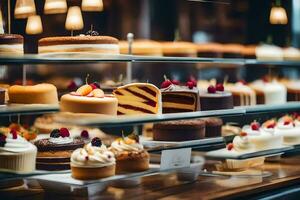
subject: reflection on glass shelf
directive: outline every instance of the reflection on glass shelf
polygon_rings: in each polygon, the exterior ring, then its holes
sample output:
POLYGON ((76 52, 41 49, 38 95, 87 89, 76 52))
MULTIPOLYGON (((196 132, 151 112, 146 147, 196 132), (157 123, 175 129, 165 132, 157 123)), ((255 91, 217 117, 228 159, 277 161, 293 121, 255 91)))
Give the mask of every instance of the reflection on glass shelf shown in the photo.
POLYGON ((300 66, 300 61, 260 61, 255 59, 231 58, 203 58, 195 57, 197 58, 187 57, 170 57, 148 56, 120 55, 107 55, 92 53, 54 53, 50 54, 46 54, 42 55, 34 54, 29 54, 18 56, 8 56, 0 55, 0 64, 47 64, 56 63, 75 64, 86 63, 109 62, 137 62, 141 63, 146 62, 162 62, 185 63, 195 63, 214 64, 227 65, 225 64, 238 65, 268 65, 291 66, 300 66))
POLYGON ((50 113, 59 111, 59 106, 57 105, 36 104, 35 104, 8 104, 4 105, 1 105, 0 108, 0 116, 15 115, 22 115, 37 114, 50 113))

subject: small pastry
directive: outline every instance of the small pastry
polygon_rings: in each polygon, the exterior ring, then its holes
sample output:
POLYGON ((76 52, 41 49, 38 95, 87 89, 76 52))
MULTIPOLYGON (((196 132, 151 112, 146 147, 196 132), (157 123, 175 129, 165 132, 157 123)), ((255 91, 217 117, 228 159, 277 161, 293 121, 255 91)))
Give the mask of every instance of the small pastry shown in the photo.
POLYGON ((150 158, 148 153, 145 149, 144 151, 143 145, 139 143, 139 138, 136 134, 132 134, 127 137, 123 138, 119 138, 112 143, 110 149, 115 155, 116 159, 116 173, 137 172, 144 171, 149 169, 149 160, 150 158))
POLYGON ((72 177, 76 179, 83 180, 90 180, 104 178, 115 175, 115 170, 116 162, 114 154, 106 148, 106 147, 101 141, 98 137, 92 139, 91 143, 87 144, 82 148, 77 149, 72 153, 71 158, 71 163, 72 177))
POLYGON ((19 136, 15 130, 12 130, 9 132, 1 130, 0 133, 0 171, 5 171, 23 173, 27 173, 31 172, 35 170, 35 166, 37 150, 35 146, 25 140, 23 137, 19 136))
POLYGON ((295 145, 300 144, 300 134, 299 117, 296 118, 294 122, 294 119, 290 116, 286 115, 278 120, 277 126, 275 128, 275 133, 282 136, 283 138, 283 144, 288 145, 295 145))

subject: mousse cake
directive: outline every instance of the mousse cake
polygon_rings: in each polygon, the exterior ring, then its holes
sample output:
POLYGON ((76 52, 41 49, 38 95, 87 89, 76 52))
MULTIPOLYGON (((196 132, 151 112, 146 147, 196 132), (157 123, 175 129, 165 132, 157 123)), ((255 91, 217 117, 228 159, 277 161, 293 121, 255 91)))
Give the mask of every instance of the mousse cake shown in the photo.
POLYGON ((157 114, 161 113, 161 93, 160 91, 155 85, 147 83, 132 83, 127 85, 119 87, 115 90, 114 90, 113 94, 115 95, 118 100, 118 115, 144 114, 157 114))
POLYGON ((15 34, 0 34, 0 54, 20 55, 23 55, 24 53, 24 40, 23 36, 15 34))

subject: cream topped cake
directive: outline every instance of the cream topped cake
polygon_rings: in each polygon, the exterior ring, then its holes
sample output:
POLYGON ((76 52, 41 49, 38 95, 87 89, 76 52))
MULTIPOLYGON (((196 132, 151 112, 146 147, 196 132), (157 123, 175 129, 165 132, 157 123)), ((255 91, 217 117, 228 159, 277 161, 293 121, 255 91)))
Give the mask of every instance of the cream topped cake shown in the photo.
POLYGON ((93 33, 87 33, 87 35, 72 36, 56 37, 52 37, 44 38, 39 40, 39 44, 38 50, 39 54, 48 53, 74 53, 83 52, 90 53, 113 54, 119 54, 119 47, 117 39, 109 36, 99 36, 94 30, 93 33))
POLYGON ((298 118, 294 121, 292 117, 287 115, 281 118, 280 118, 275 129, 276 134, 284 136, 283 137, 283 143, 286 145, 295 145, 300 144, 300 128, 298 118))
POLYGON ((15 55, 23 55, 24 53, 24 40, 23 36, 14 34, 0 34, 0 54, 2 55, 6 54, 15 55))
POLYGON ((287 102, 287 90, 285 86, 275 80, 271 81, 265 80, 259 80, 255 81, 248 85, 256 92, 257 101, 256 99, 257 104, 265 104, 269 105, 276 104, 282 104, 287 102))
POLYGON ((292 47, 288 47, 290 48, 284 48, 283 51, 283 56, 284 60, 293 61, 299 61, 300 59, 300 50, 296 48, 292 47))
POLYGON ((4 132, 2 129, 0 132, 0 171, 27 173, 31 172, 35 170, 35 162, 37 151, 36 147, 22 137, 18 135, 17 131, 13 130, 9 130, 9 132, 4 132))
POLYGON ((256 58, 259 60, 275 61, 279 61, 283 60, 283 51, 280 47, 273 45, 260 45, 262 46, 257 46, 255 50, 256 58))
POLYGON ((85 180, 90 180, 103 178, 115 175, 115 171, 116 161, 114 154, 110 151, 107 148, 101 141, 98 137, 92 139, 91 143, 87 144, 82 148, 77 149, 72 153, 71 157, 71 161, 72 177, 76 179, 85 180))
POLYGON ((118 115, 122 115, 143 114, 157 114, 161 113, 162 106, 161 99, 161 93, 160 91, 155 85, 147 83, 132 83, 124 86, 118 87, 115 91, 114 89, 113 93, 116 97, 118 100, 118 115))
POLYGON ((186 86, 180 86, 177 81, 172 81, 166 78, 165 77, 165 81, 163 82, 161 86, 162 100, 162 109, 163 113, 189 112, 198 111, 200 108, 199 96, 199 92, 196 86, 196 80, 191 80, 187 82, 186 86))
POLYGON ((231 92, 233 96, 233 100, 234 106, 243 106, 256 105, 256 95, 255 91, 248 86, 242 82, 238 82, 234 84, 230 83, 229 83, 225 85, 226 89, 231 92))
POLYGON ((60 109, 64 112, 81 113, 93 113, 111 115, 116 115, 117 113, 118 100, 112 95, 104 94, 103 90, 100 89, 100 85, 97 83, 94 83, 90 84, 86 84, 77 89, 77 91, 66 94, 61 97, 60 109))

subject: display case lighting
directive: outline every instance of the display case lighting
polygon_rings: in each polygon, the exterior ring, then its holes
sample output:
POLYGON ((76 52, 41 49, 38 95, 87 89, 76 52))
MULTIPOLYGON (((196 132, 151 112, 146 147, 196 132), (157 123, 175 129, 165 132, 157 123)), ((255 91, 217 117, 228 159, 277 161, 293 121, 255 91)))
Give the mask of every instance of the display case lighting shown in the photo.
POLYGON ((101 0, 82 0, 82 11, 92 12, 95 11, 95 12, 99 11, 99 12, 103 10, 103 1, 101 0))
POLYGON ((36 11, 34 0, 17 0, 15 8, 14 13, 15 18, 19 19, 23 19, 33 15, 35 15, 36 11))
POLYGON ((53 14, 66 13, 67 11, 67 1, 65 0, 46 0, 44 7, 44 13, 47 14, 53 14))
POLYGON ((39 15, 36 15, 28 17, 26 28, 26 33, 30 35, 34 35, 42 33, 43 31, 42 23, 41 18, 39 15))

